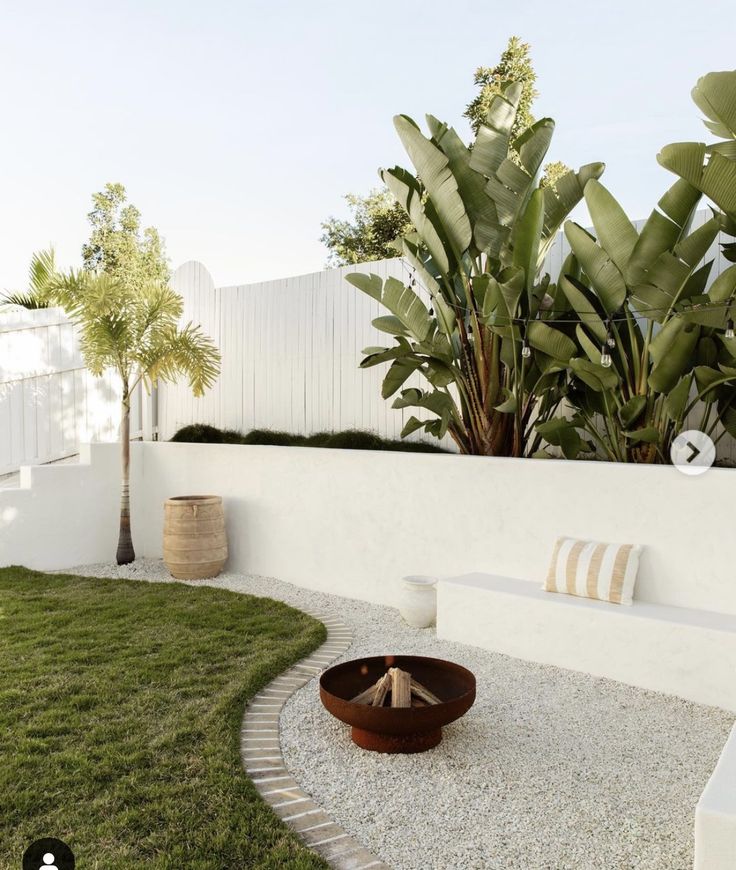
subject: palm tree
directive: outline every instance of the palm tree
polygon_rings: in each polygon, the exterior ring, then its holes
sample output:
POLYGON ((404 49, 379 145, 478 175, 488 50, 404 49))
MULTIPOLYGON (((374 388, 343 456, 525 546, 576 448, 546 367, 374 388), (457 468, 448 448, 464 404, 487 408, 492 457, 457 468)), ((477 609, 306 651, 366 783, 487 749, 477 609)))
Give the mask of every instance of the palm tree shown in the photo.
POLYGON ((199 396, 214 383, 219 373, 220 355, 216 345, 190 322, 181 329, 179 323, 183 309, 183 299, 165 283, 152 282, 136 287, 103 273, 71 270, 65 274, 55 273, 49 276, 44 293, 50 303, 63 307, 79 329, 81 350, 87 367, 98 378, 110 367, 117 372, 122 384, 121 412, 122 484, 119 539, 116 557, 118 564, 127 564, 135 560, 130 521, 129 473, 130 467, 130 408, 132 392, 141 384, 149 391, 157 381, 172 381, 182 374, 187 377, 195 396, 199 396))
POLYGON ((49 248, 48 250, 36 253, 32 257, 29 273, 29 282, 27 291, 7 292, 0 295, 0 308, 15 306, 33 310, 49 308, 50 302, 44 295, 50 276, 56 272, 54 248, 49 248))

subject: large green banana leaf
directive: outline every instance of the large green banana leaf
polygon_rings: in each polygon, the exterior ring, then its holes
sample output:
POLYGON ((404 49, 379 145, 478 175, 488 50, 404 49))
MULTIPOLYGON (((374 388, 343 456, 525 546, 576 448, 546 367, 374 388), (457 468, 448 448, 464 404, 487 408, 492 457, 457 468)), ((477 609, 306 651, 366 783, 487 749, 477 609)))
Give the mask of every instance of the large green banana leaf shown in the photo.
POLYGON ((566 362, 575 354, 576 348, 575 343, 565 334, 542 321, 536 320, 530 322, 526 334, 530 345, 556 360, 566 362))
POLYGON ((452 248, 456 258, 460 259, 471 243, 472 233, 470 222, 466 213, 464 204, 459 192, 456 178, 450 170, 447 156, 434 144, 423 135, 414 121, 404 115, 397 115, 393 120, 400 138, 436 211, 445 234, 452 248))
POLYGON ((664 147, 657 156, 658 162, 665 168, 680 176, 698 189, 727 213, 736 215, 736 163, 718 151, 710 153, 708 161, 704 163, 707 149, 703 143, 674 143, 664 147))
POLYGON ((495 202, 499 220, 502 225, 511 227, 516 219, 523 211, 534 188, 535 177, 551 140, 554 126, 550 119, 542 119, 533 125, 524 135, 528 137, 525 142, 528 148, 527 153, 533 162, 528 166, 524 165, 520 166, 509 157, 504 160, 493 175, 489 177, 486 187, 487 194, 495 202))
POLYGON ((507 228, 501 227, 493 200, 485 192, 486 178, 471 167, 471 152, 453 129, 429 114, 426 119, 434 141, 447 157, 450 170, 454 176, 472 226, 473 240, 478 252, 497 257, 508 233, 507 228))
POLYGON ((657 156, 659 163, 685 180, 707 196, 730 216, 736 215, 736 143, 732 140, 736 139, 736 70, 710 73, 700 78, 692 92, 693 100, 706 116, 705 125, 714 135, 722 137, 726 142, 708 146, 703 143, 681 142, 665 146, 657 156))
POLYGON ((587 231, 571 220, 565 223, 565 234, 576 257, 602 304, 607 314, 612 314, 622 305, 626 297, 626 283, 611 257, 595 240, 587 231))
POLYGON ((605 168, 605 164, 598 162, 582 166, 577 172, 571 170, 553 185, 544 186, 545 208, 545 215, 543 235, 544 242, 540 249, 540 256, 539 267, 550 246, 553 244, 564 221, 575 206, 583 199, 585 187, 590 179, 599 179, 605 168))
POLYGON ((492 99, 485 122, 480 125, 472 151, 470 167, 486 177, 492 176, 507 157, 509 149, 511 130, 514 124, 523 88, 521 83, 512 83, 492 99))
POLYGON ((736 71, 721 71, 708 73, 699 79, 692 92, 692 97, 695 103, 710 120, 705 123, 712 133, 724 139, 736 139, 736 71))
POLYGON ((623 209, 607 189, 595 179, 591 179, 585 186, 585 198, 600 246, 605 250, 621 274, 625 274, 632 253, 638 239, 638 234, 634 226, 629 220, 623 209))
POLYGON ((544 219, 544 196, 542 190, 538 188, 533 192, 526 208, 521 216, 515 222, 511 237, 512 247, 512 265, 523 271, 526 294, 531 294, 537 271, 538 250, 540 245, 544 219))
MULTIPOLYGON (((397 279, 390 277, 383 281, 378 276, 355 272, 346 276, 347 281, 383 304, 407 330, 411 335, 419 341, 423 341, 428 337, 433 327, 433 321, 425 305, 414 291, 397 279), (377 290, 380 281, 380 289, 377 296, 377 290)), ((387 318, 380 318, 385 323, 387 318)))
POLYGON ((416 179, 407 171, 398 166, 391 169, 381 171, 380 175, 383 181, 396 199, 405 210, 440 272, 448 272, 450 268, 450 261, 447 248, 441 236, 441 227, 435 223, 425 209, 422 199, 421 189, 416 179))
POLYGON ((679 318, 673 318, 667 322, 651 342, 649 350, 653 363, 648 380, 650 387, 658 393, 668 393, 674 388, 682 376, 692 368, 694 351, 700 335, 700 328, 696 324, 688 323, 679 318))
POLYGON ((640 232, 639 237, 631 254, 626 276, 631 284, 645 283, 647 272, 662 254, 673 250, 685 234, 701 196, 697 189, 683 180, 678 180, 661 198, 640 232))
POLYGON ((383 380, 381 392, 382 398, 386 399, 393 395, 421 365, 421 360, 413 358, 402 358, 395 360, 389 368, 387 373, 383 380))

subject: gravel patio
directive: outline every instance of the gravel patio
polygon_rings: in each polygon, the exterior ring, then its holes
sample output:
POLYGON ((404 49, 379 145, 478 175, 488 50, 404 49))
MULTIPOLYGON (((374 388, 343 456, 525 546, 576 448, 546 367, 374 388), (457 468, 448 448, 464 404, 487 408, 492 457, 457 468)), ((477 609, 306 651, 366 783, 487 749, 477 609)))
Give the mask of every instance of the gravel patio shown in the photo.
MULTIPOLYGON (((693 811, 733 725, 733 714, 602 679, 527 662, 436 639, 434 631, 408 628, 393 609, 302 589, 275 579, 226 573, 206 584, 278 599, 295 606, 335 612, 354 631, 354 642, 342 659, 389 653, 417 654, 449 658, 471 669, 477 677, 477 701, 466 717, 445 729, 443 742, 434 750, 413 756, 388 756, 361 751, 350 742, 349 728, 331 717, 321 706, 314 679, 291 697, 281 717, 281 746, 287 766, 301 786, 342 826, 395 870, 414 870, 419 859, 425 868, 493 868, 535 870, 543 868, 685 870, 693 865, 693 811)), ((105 564, 75 568, 73 573, 157 581, 171 580, 161 561, 141 560, 127 567, 105 564)))

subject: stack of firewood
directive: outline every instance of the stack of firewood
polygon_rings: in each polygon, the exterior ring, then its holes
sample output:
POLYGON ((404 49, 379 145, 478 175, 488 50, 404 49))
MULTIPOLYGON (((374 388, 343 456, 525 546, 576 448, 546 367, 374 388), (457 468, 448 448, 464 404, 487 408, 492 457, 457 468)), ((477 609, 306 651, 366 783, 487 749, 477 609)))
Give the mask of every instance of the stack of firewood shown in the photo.
POLYGON ((389 706, 395 708, 423 707, 442 703, 440 699, 421 684, 412 678, 411 674, 398 668, 392 667, 370 687, 352 699, 352 702, 376 707, 389 706))

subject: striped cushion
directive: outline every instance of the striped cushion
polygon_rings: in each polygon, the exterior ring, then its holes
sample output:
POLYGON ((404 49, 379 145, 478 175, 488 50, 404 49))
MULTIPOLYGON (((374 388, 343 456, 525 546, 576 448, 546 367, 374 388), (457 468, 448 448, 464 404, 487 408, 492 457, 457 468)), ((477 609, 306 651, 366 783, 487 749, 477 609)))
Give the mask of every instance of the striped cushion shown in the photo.
POLYGON ((543 588, 547 591, 563 593, 607 601, 612 603, 631 605, 641 549, 630 544, 601 543, 560 537, 556 542, 548 575, 543 588))

